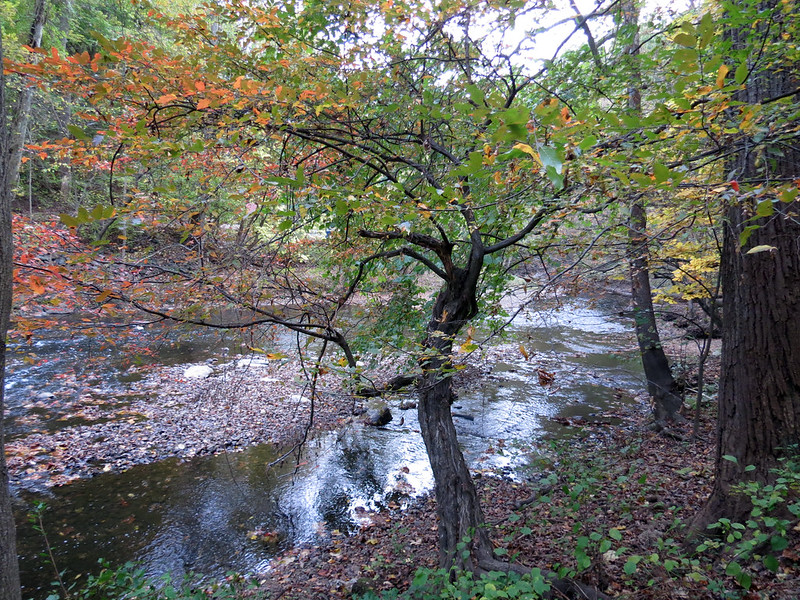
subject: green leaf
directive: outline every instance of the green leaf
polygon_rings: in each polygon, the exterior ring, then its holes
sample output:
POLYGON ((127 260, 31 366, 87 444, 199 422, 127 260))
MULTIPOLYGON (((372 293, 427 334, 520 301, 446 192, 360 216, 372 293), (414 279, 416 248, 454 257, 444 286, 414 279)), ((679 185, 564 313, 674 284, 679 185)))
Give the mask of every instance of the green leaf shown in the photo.
POLYGON ((694 48, 697 44, 697 38, 693 35, 685 33, 679 33, 672 39, 675 43, 688 48, 694 48))
POLYGON ((782 551, 788 547, 788 540, 784 536, 771 536, 770 543, 773 551, 778 552, 782 551))
POLYGON ((556 189, 557 190, 563 189, 564 185, 564 176, 559 173, 554 167, 548 166, 545 170, 546 175, 556 189))
POLYGON ((637 555, 629 557, 623 567, 623 571, 628 575, 632 575, 636 570, 639 561, 640 563, 641 557, 637 555))
POLYGON ((623 538, 622 537, 621 531, 615 528, 613 528, 609 530, 609 537, 610 537, 615 540, 619 541, 623 538))
POLYGON ((762 201, 757 205, 756 212, 757 217, 771 217, 774 213, 774 206, 772 200, 768 199, 762 201))
POLYGON ((716 30, 713 17, 710 13, 705 13, 702 18, 697 30, 700 36, 698 46, 702 48, 706 47, 715 36, 716 30))
POLYGON ((737 581, 745 590, 749 590, 751 586, 752 582, 752 578, 749 574, 745 572, 741 572, 737 577, 737 581))
POLYGON ((723 455, 722 457, 723 459, 734 463, 738 463, 738 459, 734 456, 730 455, 723 455))
POLYGON ((591 148, 597 143, 598 139, 595 135, 589 135, 580 142, 578 146, 581 150, 585 151, 591 148))
POLYGON ((763 557, 763 563, 765 567, 769 570, 776 573, 779 567, 779 562, 775 556, 770 554, 763 557))
POLYGON ((739 575, 742 571, 741 566, 737 562, 733 561, 727 565, 725 570, 726 574, 731 576, 735 576, 739 575))
POLYGON ((479 105, 484 104, 485 96, 483 92, 476 84, 470 84, 466 86, 467 92, 473 102, 479 105))
POLYGON ((538 149, 539 156, 542 164, 545 168, 549 167, 553 167, 558 174, 562 173, 563 163, 556 148, 549 146, 540 146, 538 149))
POLYGON ((734 76, 735 82, 740 85, 746 80, 749 74, 749 68, 746 62, 741 63, 735 71, 734 76))
POLYGON ((739 243, 741 248, 746 244, 750 237, 753 232, 760 227, 756 225, 751 225, 746 227, 739 235, 739 243))
POLYGON ((656 161, 653 166, 654 175, 657 183, 663 183, 671 178, 671 172, 669 168, 662 164, 656 161))
POLYGON ((82 223, 76 218, 66 213, 63 213, 58 216, 63 224, 68 227, 76 227, 82 223))
POLYGON ((85 133, 81 128, 74 125, 67 125, 67 129, 74 138, 83 141, 87 141, 91 140, 91 136, 85 133))

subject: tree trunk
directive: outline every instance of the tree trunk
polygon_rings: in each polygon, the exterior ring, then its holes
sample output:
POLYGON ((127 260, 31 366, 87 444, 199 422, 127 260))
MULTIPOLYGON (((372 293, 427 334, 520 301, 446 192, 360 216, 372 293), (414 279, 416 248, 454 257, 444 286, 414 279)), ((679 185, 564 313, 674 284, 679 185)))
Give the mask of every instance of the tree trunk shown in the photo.
MULTIPOLYGON (((683 402, 677 391, 677 386, 672 374, 670 366, 662 347, 653 308, 649 269, 649 254, 646 210, 641 196, 632 199, 629 218, 629 259, 635 329, 639 346, 649 394, 653 402, 653 412, 655 427, 661 429, 670 422, 683 420, 679 412, 683 402)), ((622 5, 622 22, 631 36, 625 49, 631 60, 631 84, 628 90, 628 109, 630 114, 642 116, 641 96, 638 84, 642 79, 638 58, 640 46, 639 31, 639 13, 634 0, 625 0, 622 5)))
MULTIPOLYGON (((790 181, 800 176, 800 148, 784 143, 779 156, 765 160, 758 159, 759 143, 743 138, 738 144, 741 150, 728 166, 741 186, 764 186, 756 198, 740 196, 732 199, 727 209, 721 267, 723 294, 722 358, 714 487, 707 504, 692 524, 695 532, 723 517, 738 521, 747 518, 750 507, 748 498, 730 491, 733 486, 743 480, 772 481, 781 456, 792 451, 791 447, 800 443, 800 262, 800 201, 785 203, 775 198, 772 182, 790 181), (756 220, 754 203, 771 200, 772 215, 756 220), (740 243, 742 231, 757 225, 744 245, 740 243), (759 246, 766 251, 747 253, 759 246), (750 464, 756 469, 745 470, 750 464)), ((798 88, 797 65, 781 65, 775 62, 752 72, 740 99, 747 102, 770 105, 769 99, 787 95, 798 88)), ((782 2, 770 0, 759 7, 776 11, 768 35, 780 40, 782 2)), ((735 30, 727 32, 735 47, 745 47, 750 30, 735 30)), ((751 56, 759 55, 764 40, 759 39, 751 56)), ((780 113, 773 116, 777 131, 781 130, 780 113)), ((787 129, 796 129, 799 124, 783 122, 787 129)), ((766 31, 755 31, 752 35, 766 36, 766 31)))
MULTIPOLYGON (((13 250, 11 220, 11 194, 9 160, 9 132, 7 127, 5 93, 5 76, 0 68, 0 597, 4 600, 20 600, 21 594, 15 539, 15 528, 9 491, 9 480, 4 447, 4 396, 6 341, 12 304, 13 250)), ((2 31, 0 29, 0 65, 3 61, 2 31)))
MULTIPOLYGON (((25 140, 27 132, 35 87, 31 84, 25 85, 24 82, 17 101, 16 111, 15 109, 9 137, 8 158, 8 170, 7 174, 11 190, 17 185, 25 140)), ((36 0, 29 38, 26 43, 32 48, 37 48, 41 46, 43 30, 46 19, 46 11, 45 0, 36 0)))
POLYGON ((450 409, 453 399, 451 361, 452 345, 455 337, 464 325, 477 314, 477 281, 482 265, 483 257, 479 250, 472 252, 469 269, 452 268, 449 280, 438 294, 427 329, 424 345, 425 357, 422 362, 423 374, 418 385, 419 396, 418 411, 421 432, 434 476, 437 505, 439 536, 440 566, 444 568, 458 567, 473 571, 480 571, 482 563, 492 560, 492 545, 484 526, 484 517, 480 506, 476 489, 460 448, 450 409), (465 552, 458 551, 460 542, 466 542, 465 552))
POLYGON ((673 377, 669 363, 661 344, 654 313, 649 275, 645 209, 640 201, 634 201, 630 209, 629 230, 630 265, 634 322, 649 394, 653 402, 653 416, 656 427, 660 429, 669 423, 683 419, 679 412, 683 402, 677 391, 677 385, 673 377))

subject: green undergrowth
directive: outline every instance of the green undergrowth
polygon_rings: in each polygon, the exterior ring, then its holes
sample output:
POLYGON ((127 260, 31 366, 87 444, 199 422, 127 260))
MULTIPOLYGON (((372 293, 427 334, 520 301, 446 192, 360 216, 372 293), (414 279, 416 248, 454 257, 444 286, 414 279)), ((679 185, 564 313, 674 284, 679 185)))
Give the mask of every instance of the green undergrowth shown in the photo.
MULTIPOLYGON (((797 600, 800 544, 800 462, 796 452, 782 460, 772 483, 742 483, 737 490, 749 498, 752 508, 748 519, 739 524, 724 518, 710 525, 704 535, 687 541, 688 525, 709 491, 694 480, 710 481, 710 466, 695 459, 691 444, 651 447, 640 439, 620 447, 587 448, 582 445, 555 445, 539 461, 551 470, 537 485, 540 492, 535 500, 514 511, 493 530, 498 558, 544 567, 560 577, 580 580, 613 597, 631 599, 691 598, 696 599, 797 600)), ((477 578, 467 573, 419 569, 407 590, 370 591, 357 597, 361 600, 487 600, 492 599, 529 600, 539 598, 550 586, 538 568, 523 578, 512 573, 490 573, 477 578)))
MULTIPOLYGON (((232 572, 221 582, 210 582, 198 575, 189 574, 178 580, 168 575, 157 578, 148 577, 144 569, 132 563, 128 563, 120 567, 113 567, 105 561, 101 561, 102 568, 98 575, 90 575, 83 584, 64 587, 50 594, 46 600, 237 600, 241 599, 262 600, 267 597, 256 589, 256 584, 248 579, 232 572)), ((58 586, 58 582, 53 583, 58 586)))

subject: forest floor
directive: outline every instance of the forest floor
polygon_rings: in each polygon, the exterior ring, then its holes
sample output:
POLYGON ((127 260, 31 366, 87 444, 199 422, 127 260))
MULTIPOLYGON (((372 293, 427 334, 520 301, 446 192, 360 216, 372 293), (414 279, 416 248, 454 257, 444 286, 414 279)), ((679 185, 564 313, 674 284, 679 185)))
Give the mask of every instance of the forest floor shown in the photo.
MULTIPOLYGON (((683 441, 648 430, 648 410, 630 411, 624 425, 601 431, 584 431, 568 444, 556 444, 551 452, 539 455, 540 472, 523 482, 485 475, 476 479, 491 537, 499 554, 535 569, 578 571, 576 577, 616 598, 662 600, 681 598, 696 600, 726 598, 796 600, 800 589, 800 528, 789 531, 789 544, 779 555, 780 565, 776 574, 754 560, 745 567, 753 582, 745 591, 725 569, 735 559, 731 553, 698 555, 681 544, 686 526, 708 496, 713 476, 715 420, 706 407, 700 422, 699 437, 692 439, 692 421, 672 432, 684 436, 683 441), (634 573, 625 571, 631 557, 642 557, 634 573), (591 566, 578 568, 581 544, 591 566), (543 490, 543 478, 550 474, 554 477, 543 490)), ((344 536, 335 531, 320 545, 294 548, 276 559, 270 572, 258 582, 271 600, 349 599, 355 590, 407 590, 418 568, 436 569, 438 560, 435 500, 428 494, 407 509, 371 514, 356 535, 344 536)))

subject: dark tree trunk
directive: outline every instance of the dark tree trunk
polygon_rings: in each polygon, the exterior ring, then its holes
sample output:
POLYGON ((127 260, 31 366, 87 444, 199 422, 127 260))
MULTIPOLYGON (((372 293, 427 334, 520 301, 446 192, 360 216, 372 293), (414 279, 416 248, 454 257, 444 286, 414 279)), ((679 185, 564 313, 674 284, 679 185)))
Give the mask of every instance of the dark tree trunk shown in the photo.
MULTIPOLYGON (((747 498, 731 492, 731 487, 742 480, 771 481, 779 458, 800 442, 800 265, 800 202, 785 203, 776 199, 770 189, 772 182, 790 181, 800 176, 800 150, 795 139, 782 145, 780 156, 765 160, 758 159, 765 146, 748 139, 738 140, 740 151, 728 167, 741 186, 762 185, 766 191, 755 198, 735 197, 727 208, 721 268, 723 295, 722 363, 719 396, 719 416, 714 486, 707 504, 695 520, 693 527, 696 531, 723 517, 740 520, 746 517, 750 507, 747 498), (773 215, 756 220, 754 203, 770 199, 773 215), (745 228, 757 225, 743 246, 740 237, 745 228), (764 251, 747 253, 760 246, 764 251), (726 455, 735 457, 736 461, 725 459, 726 455), (750 464, 756 468, 745 472, 750 464)), ((742 101, 770 105, 770 99, 787 95, 798 88, 797 65, 782 65, 776 62, 754 69, 741 96, 742 101)), ((769 35, 780 40, 782 3, 771 0, 759 8, 775 10, 768 35, 763 20, 758 36, 769 35)), ((759 56, 762 40, 750 45, 746 38, 750 30, 732 30, 728 34, 735 47, 753 47, 752 57, 759 56)), ((781 130, 780 112, 773 116, 777 132, 781 130)), ((785 123, 785 130, 796 130, 798 123, 785 123)))
POLYGON ((468 269, 451 268, 450 279, 438 294, 427 329, 424 345, 425 357, 422 362, 423 374, 418 384, 419 395, 418 412, 421 432, 434 476, 438 518, 440 564, 443 568, 458 567, 479 572, 492 558, 492 545, 484 526, 484 518, 474 483, 459 446, 450 408, 453 400, 452 383, 451 354, 454 338, 466 323, 477 314, 477 283, 484 257, 478 248, 473 251, 468 269), (467 542, 468 553, 457 552, 460 542, 467 542))
MULTIPOLYGON (((7 127, 5 93, 5 78, 0 68, 0 597, 4 600, 19 600, 21 595, 15 538, 15 528, 9 491, 9 480, 4 447, 4 397, 6 342, 12 304, 13 253, 11 219, 11 197, 9 153, 9 132, 7 127)), ((0 65, 3 60, 2 31, 0 31, 0 65)))
MULTIPOLYGON (((632 199, 629 220, 629 257, 634 323, 649 394, 652 400, 655 427, 660 430, 669 423, 683 419, 678 412, 683 404, 661 343, 653 307, 649 268, 649 253, 646 210, 641 196, 632 199)), ((623 17, 622 21, 630 37, 625 49, 631 60, 630 76, 632 83, 628 90, 628 109, 631 114, 640 116, 642 111, 640 90, 637 85, 642 79, 638 58, 640 48, 639 15, 635 1, 625 0, 621 6, 623 17)))
POLYGON ((683 402, 680 396, 667 358, 662 347, 654 313, 649 273, 646 227, 646 212, 641 202, 635 201, 631 207, 629 226, 630 266, 633 310, 636 333, 648 388, 648 392, 653 402, 653 414, 656 427, 661 428, 668 423, 684 419, 679 412, 683 402))

